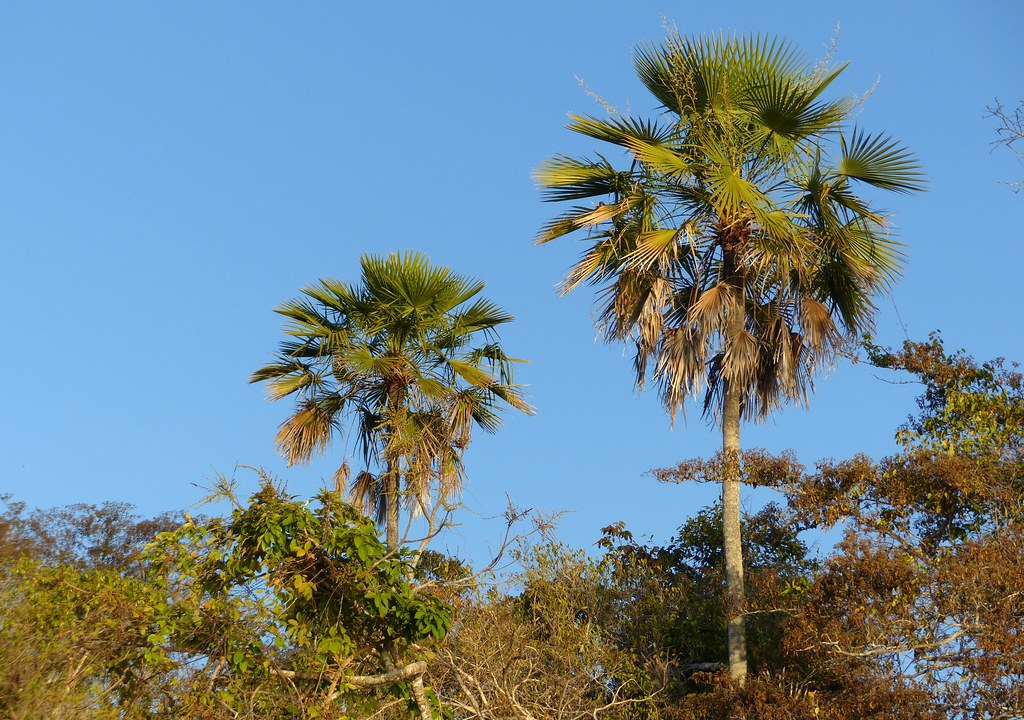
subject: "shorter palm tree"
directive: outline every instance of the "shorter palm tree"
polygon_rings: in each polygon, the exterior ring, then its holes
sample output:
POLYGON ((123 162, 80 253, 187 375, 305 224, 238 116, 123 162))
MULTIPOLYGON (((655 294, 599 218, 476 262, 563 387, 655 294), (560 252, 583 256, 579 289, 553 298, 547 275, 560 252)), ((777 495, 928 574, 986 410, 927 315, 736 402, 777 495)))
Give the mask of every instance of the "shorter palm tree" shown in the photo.
POLYGON ((464 477, 462 459, 475 425, 493 433, 501 426, 499 408, 502 404, 530 414, 534 411, 513 380, 513 364, 519 361, 504 354, 495 328, 514 319, 487 299, 478 297, 485 284, 431 264, 423 254, 408 252, 384 257, 369 255, 361 257, 362 279, 356 286, 328 278, 302 290, 303 296, 286 302, 275 310, 289 320, 275 361, 254 372, 249 382, 266 382, 270 400, 295 397, 295 412, 281 424, 275 443, 290 465, 309 461, 314 454, 325 452, 336 432, 347 433, 355 440, 364 466, 352 479, 347 461, 341 464, 334 478, 339 489, 348 485, 350 498, 385 526, 388 548, 399 547, 399 514, 402 503, 413 513, 459 492, 464 477))

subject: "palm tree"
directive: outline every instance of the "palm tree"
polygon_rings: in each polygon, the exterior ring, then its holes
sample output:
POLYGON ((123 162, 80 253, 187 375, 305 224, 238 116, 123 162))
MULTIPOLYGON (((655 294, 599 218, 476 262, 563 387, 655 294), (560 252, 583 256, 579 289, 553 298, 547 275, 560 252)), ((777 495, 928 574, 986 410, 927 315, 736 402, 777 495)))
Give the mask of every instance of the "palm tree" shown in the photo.
POLYGON ((275 361, 254 372, 249 382, 266 381, 270 400, 295 397, 295 412, 281 424, 275 443, 290 464, 308 462, 314 453, 325 452, 335 433, 347 431, 355 436, 365 468, 352 479, 347 461, 341 464, 335 478, 339 489, 348 484, 350 497, 385 526, 388 548, 399 548, 399 512, 402 502, 414 513, 459 491, 463 478, 462 456, 475 425, 492 432, 500 427, 499 405, 504 404, 527 413, 534 412, 513 380, 513 358, 507 357, 497 339, 497 327, 514 319, 480 294, 484 283, 454 274, 449 268, 434 266, 421 254, 410 252, 381 257, 369 255, 361 257, 362 277, 359 286, 328 279, 302 290, 303 297, 286 302, 275 310, 289 320, 275 361))
POLYGON ((784 401, 806 401, 815 371, 833 361, 842 344, 869 329, 874 315, 873 295, 888 288, 901 272, 903 248, 890 234, 886 217, 857 192, 857 184, 906 193, 924 186, 913 156, 885 135, 870 135, 847 125, 856 102, 821 98, 845 66, 808 65, 790 43, 762 36, 689 38, 673 35, 662 45, 638 49, 634 60, 639 77, 665 111, 658 119, 637 119, 612 112, 608 118, 572 116, 568 129, 626 150, 628 165, 620 170, 605 158, 552 157, 535 173, 548 201, 603 200, 595 204, 574 207, 549 222, 537 236, 540 244, 577 231, 588 232, 589 245, 562 284, 563 293, 585 284, 599 286, 599 326, 608 340, 633 342, 637 385, 653 379, 673 420, 689 396, 704 394, 703 413, 721 425, 723 437, 723 490, 730 675, 742 684, 746 673, 743 566, 740 545, 740 422, 761 419, 784 401))

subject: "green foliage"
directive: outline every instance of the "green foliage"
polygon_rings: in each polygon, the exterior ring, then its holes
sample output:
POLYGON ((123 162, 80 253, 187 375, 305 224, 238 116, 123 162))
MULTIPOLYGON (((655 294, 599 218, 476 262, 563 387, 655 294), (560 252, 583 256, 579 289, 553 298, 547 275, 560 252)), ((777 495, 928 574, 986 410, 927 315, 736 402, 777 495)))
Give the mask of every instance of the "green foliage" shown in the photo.
MULTIPOLYGON (((436 597, 418 592, 409 580, 413 572, 406 552, 389 553, 378 537, 374 525, 332 493, 324 491, 312 501, 298 502, 266 482, 245 507, 236 508, 229 519, 214 519, 200 525, 190 520, 173 532, 161 534, 148 551, 154 582, 164 593, 156 608, 158 628, 146 638, 151 648, 147 659, 157 667, 180 654, 199 659, 208 674, 203 692, 215 691, 218 702, 239 712, 270 686, 308 713, 310 708, 355 707, 379 700, 366 687, 381 687, 383 693, 400 692, 404 681, 378 682, 352 680, 354 676, 380 674, 419 643, 442 639, 450 628, 450 609, 436 597)), ((201 695, 193 695, 193 702, 204 702, 201 695)), ((265 713, 273 708, 261 700, 265 713)))
POLYGON ((905 371, 915 375, 924 386, 924 391, 918 402, 920 414, 901 429, 896 438, 905 446, 916 446, 958 455, 978 458, 998 453, 1019 455, 1024 445, 1024 379, 1014 366, 1007 368, 1003 358, 979 363, 961 351, 951 354, 946 352, 940 335, 934 332, 927 342, 906 342, 900 351, 893 351, 868 343, 866 348, 870 362, 881 368, 905 371))
POLYGON ((962 352, 947 354, 938 334, 925 343, 907 342, 899 352, 868 345, 869 357, 878 367, 912 373, 924 388, 918 401, 919 411, 896 434, 902 452, 876 463, 862 456, 838 463, 822 463, 815 474, 800 483, 800 491, 792 496, 793 505, 807 524, 833 524, 844 518, 859 518, 866 531, 917 537, 930 552, 1019 521, 1024 493, 1021 464, 1024 459, 1024 391, 1021 374, 1000 360, 978 363, 962 352))
POLYGON ((20 720, 44 718, 122 719, 149 718, 162 706, 172 683, 154 667, 143 667, 147 651, 143 638, 155 631, 153 588, 146 582, 141 550, 157 531, 176 525, 171 513, 144 520, 127 503, 79 504, 47 510, 30 510, 6 496, 0 521, 0 716, 20 720))
POLYGON ((14 720, 197 718, 338 718, 380 711, 401 716, 428 707, 431 701, 422 683, 430 646, 448 635, 452 611, 439 595, 411 582, 414 572, 408 552, 388 553, 371 522, 330 492, 300 503, 266 481, 260 491, 226 518, 194 519, 185 513, 185 521, 140 547, 146 531, 169 526, 169 517, 140 521, 127 506, 113 503, 30 512, 12 501, 0 521, 0 716, 14 720), (113 553, 110 538, 132 540, 113 553))
MULTIPOLYGON (((721 505, 716 504, 697 513, 681 526, 674 540, 666 546, 640 545, 622 525, 608 526, 599 544, 606 550, 603 562, 610 572, 609 586, 615 601, 614 623, 610 623, 621 646, 641 654, 649 665, 664 657, 668 662, 660 674, 677 695, 691 691, 694 686, 689 680, 695 669, 706 669, 726 662, 723 535, 721 505)), ((778 505, 770 504, 757 513, 743 516, 744 555, 748 562, 747 591, 750 602, 748 629, 753 670, 783 667, 781 644, 788 594, 798 593, 810 582, 815 566, 790 519, 778 505)))
POLYGON ((142 668, 145 650, 138 641, 153 629, 151 590, 141 580, 103 568, 84 569, 65 565, 50 567, 32 558, 23 558, 0 569, 3 589, 0 593, 0 716, 16 719, 79 717, 85 719, 151 717, 147 708, 159 704, 162 693, 157 676, 142 668))

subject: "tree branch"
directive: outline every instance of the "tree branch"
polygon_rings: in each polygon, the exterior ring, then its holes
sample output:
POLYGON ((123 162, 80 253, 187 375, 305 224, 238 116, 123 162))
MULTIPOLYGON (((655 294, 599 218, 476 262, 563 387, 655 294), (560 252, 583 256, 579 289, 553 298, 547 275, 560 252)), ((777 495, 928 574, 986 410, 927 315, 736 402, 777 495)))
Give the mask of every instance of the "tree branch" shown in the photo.
MULTIPOLYGON (((362 688, 380 687, 420 677, 427 671, 427 664, 422 661, 416 661, 405 666, 383 673, 375 675, 354 675, 343 678, 344 683, 362 688)), ((270 673, 286 679, 317 680, 323 679, 321 674, 304 673, 281 669, 271 668, 270 673)), ((329 699, 333 700, 339 693, 335 693, 329 699)))

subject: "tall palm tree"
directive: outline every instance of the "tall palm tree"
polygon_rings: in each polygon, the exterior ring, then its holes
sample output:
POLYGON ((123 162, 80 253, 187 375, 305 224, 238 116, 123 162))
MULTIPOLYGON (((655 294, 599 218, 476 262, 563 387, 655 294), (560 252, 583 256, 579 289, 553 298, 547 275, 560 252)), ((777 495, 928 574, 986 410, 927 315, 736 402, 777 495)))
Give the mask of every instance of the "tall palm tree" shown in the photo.
POLYGON ((474 425, 493 432, 500 426, 500 404, 528 413, 534 412, 513 380, 513 363, 500 346, 495 329, 514 318, 480 295, 484 283, 454 274, 449 268, 432 266, 426 256, 411 252, 381 257, 370 255, 361 257, 362 279, 356 286, 328 278, 302 290, 301 298, 285 302, 275 310, 289 320, 275 361, 254 372, 249 382, 266 381, 270 400, 295 397, 295 412, 281 424, 275 443, 290 464, 306 462, 316 453, 325 451, 336 431, 349 431, 357 442, 365 468, 351 479, 347 461, 341 465, 335 478, 339 489, 348 483, 350 496, 385 526, 388 548, 398 549, 400 504, 414 512, 459 491, 463 477, 462 457, 474 425))
POLYGON ((844 342, 864 332, 874 320, 873 295, 888 288, 901 272, 903 248, 890 234, 886 216, 857 193, 858 184, 905 193, 924 186, 913 156, 886 135, 870 135, 848 125, 855 101, 823 99, 823 94, 845 66, 808 65, 790 43, 763 36, 690 38, 674 35, 662 44, 639 49, 634 57, 637 74, 665 111, 656 119, 637 119, 612 112, 609 117, 572 116, 568 129, 625 150, 627 164, 621 170, 604 158, 552 157, 535 172, 548 201, 602 200, 595 204, 573 207, 548 223, 537 236, 540 244, 582 230, 588 234, 588 246, 563 283, 563 293, 585 284, 599 286, 599 325, 608 341, 632 341, 638 386, 653 378, 672 419, 688 397, 704 393, 703 413, 720 424, 723 436, 723 490, 730 675, 742 683, 746 673, 743 566, 740 545, 740 419, 761 419, 784 401, 806 401, 815 371, 832 361, 844 342))

